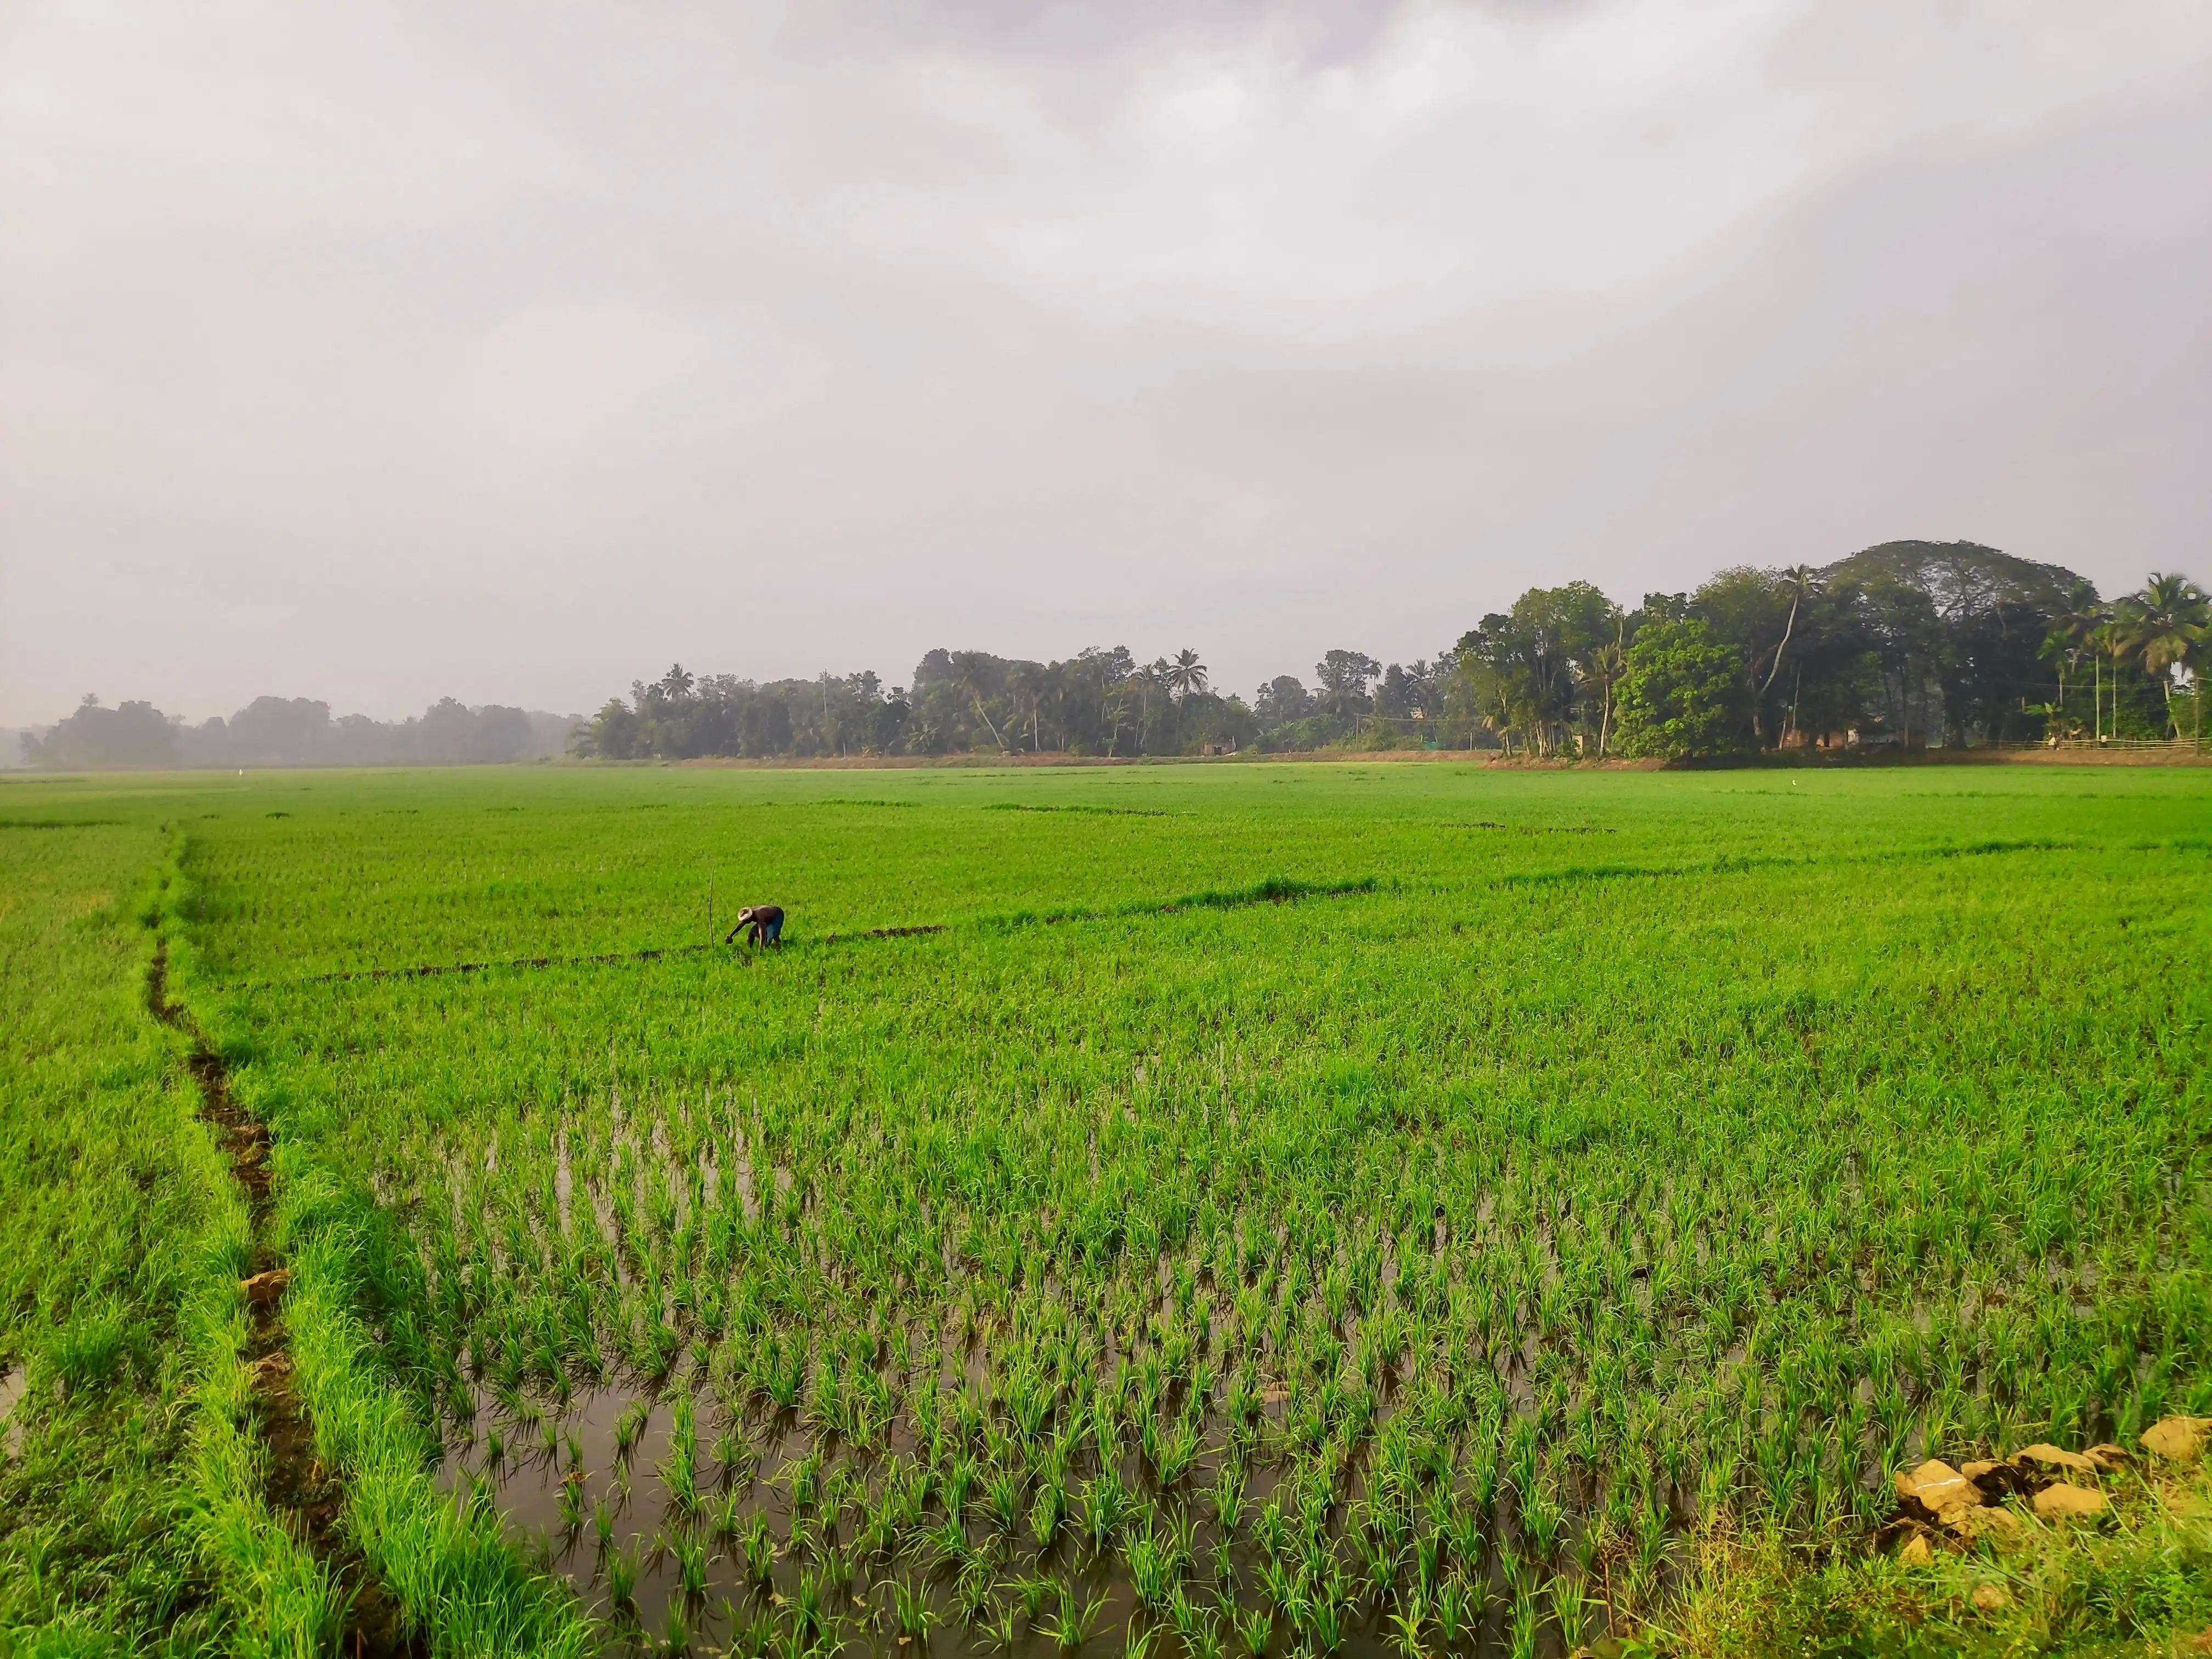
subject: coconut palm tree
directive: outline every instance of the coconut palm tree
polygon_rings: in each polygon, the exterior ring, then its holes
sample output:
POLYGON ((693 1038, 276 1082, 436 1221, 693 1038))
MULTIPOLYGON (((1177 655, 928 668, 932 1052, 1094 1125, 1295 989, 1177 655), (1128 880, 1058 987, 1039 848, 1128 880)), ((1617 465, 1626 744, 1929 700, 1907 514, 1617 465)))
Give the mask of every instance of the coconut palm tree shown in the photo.
POLYGON ((991 719, 985 704, 983 684, 990 660, 988 653, 973 651, 963 651, 951 653, 951 663, 954 684, 969 695, 975 711, 988 730, 993 739, 1003 752, 1010 749, 991 719))
MULTIPOLYGON (((2130 637, 2135 622, 2131 605, 2124 599, 2112 605, 2106 621, 2090 634, 2087 645, 2096 654, 2096 665, 2100 677, 2103 662, 2109 658, 2113 668, 2111 699, 2112 736, 2118 735, 2119 671, 2123 662, 2130 655, 2130 637)), ((2100 681, 2099 691, 2099 725, 2096 735, 2100 742, 2106 737, 2102 724, 2102 692, 2100 681)))
POLYGON ((2078 672, 2078 665, 2087 649, 2088 639, 2103 620, 2100 610, 2093 606, 2081 606, 2054 620, 2039 653, 2056 666, 2058 690, 2057 708, 2062 733, 2066 715, 2069 674, 2078 672))
POLYGON ((1579 670, 1584 684, 1596 688, 1601 702, 1601 723, 1597 740, 1597 756, 1601 760, 1607 756, 1614 689, 1625 672, 1625 643, 1621 638, 1596 646, 1587 655, 1579 670))
POLYGON ((1034 753, 1041 750, 1040 726, 1042 702, 1051 688, 1048 672, 1040 664, 1024 661, 1012 664, 1007 673, 1007 689, 1018 713, 1025 712, 1034 753))
MULTIPOLYGON (((2111 621, 2111 611, 2095 600, 2093 592, 2086 592, 2076 597, 2071 609, 2053 622, 2041 653, 2057 665, 2059 684, 2059 708, 2063 720, 2066 705, 2067 679, 2069 670, 2077 672, 2080 661, 2086 656, 2092 658, 2094 673, 2098 667, 2096 639, 2100 630, 2111 621)), ((2093 688, 2093 734, 2101 736, 2101 678, 2100 672, 2093 688)))
POLYGON ((1109 732, 1108 757, 1115 757, 1120 733, 1123 727, 1127 714, 1127 699, 1120 684, 1108 690, 1103 701, 1102 714, 1109 732))
POLYGON ((1777 646, 1774 659, 1753 707, 1754 721, 1760 720, 1766 697, 1778 679, 1802 605, 1809 596, 1818 574, 1811 566, 1800 563, 1784 571, 1781 580, 1790 593, 1790 605, 1783 636, 1777 646))
POLYGON ((1138 750, 1142 753, 1150 732, 1151 708, 1155 696, 1164 695, 1169 665, 1164 658, 1134 669, 1124 683, 1124 689, 1135 696, 1138 706, 1137 730, 1138 750))
POLYGON ((2129 596, 2118 623, 2124 652, 2139 660, 2145 673, 2160 680, 2164 689, 2169 730, 2172 726, 2172 669, 2179 665, 2190 672, 2195 682, 2198 705, 2197 735, 2202 736, 2202 682, 2207 638, 2212 636, 2212 599, 2189 578, 2175 574, 2153 573, 2140 592, 2129 596))
POLYGON ((1200 662, 1194 649, 1187 647, 1179 651, 1172 663, 1166 665, 1165 677, 1168 690, 1179 699, 1188 699, 1190 696, 1205 692, 1208 684, 1208 668, 1200 662))

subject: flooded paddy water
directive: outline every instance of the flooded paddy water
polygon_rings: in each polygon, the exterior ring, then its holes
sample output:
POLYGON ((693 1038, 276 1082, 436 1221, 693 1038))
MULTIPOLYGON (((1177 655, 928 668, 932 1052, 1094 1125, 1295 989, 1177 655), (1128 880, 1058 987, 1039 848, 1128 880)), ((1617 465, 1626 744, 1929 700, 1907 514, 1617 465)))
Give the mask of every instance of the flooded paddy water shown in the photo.
MULTIPOLYGON (((679 1387, 656 1394, 597 1388, 515 1416, 483 1395, 472 1437, 449 1449, 441 1483, 456 1495, 472 1489, 501 1513, 510 1538, 573 1587, 614 1650, 1018 1656, 1186 1652, 1199 1659, 1331 1650, 1358 1658, 1408 1651, 1402 1614, 1416 1607, 1419 1652, 1559 1654, 1603 1639, 1609 1616, 1598 1585, 1575 1574, 1548 1575, 1515 1560, 1522 1527, 1504 1493, 1493 1498, 1480 1571, 1439 1585, 1435 1537, 1386 1564, 1345 1549, 1340 1605, 1319 1620, 1328 1637, 1291 1626, 1249 1524, 1224 1528, 1216 1495, 1225 1465, 1237 1470, 1235 1511, 1249 1518, 1277 1495, 1280 1469, 1232 1454, 1215 1436, 1180 1480, 1163 1488, 1140 1455, 1121 1458, 1109 1487, 1122 1493, 1122 1515, 1096 1527, 1081 1498, 1097 1471, 1070 1467, 1070 1507, 1040 1545, 1032 1483, 992 1486, 993 1472, 973 1466, 930 1470, 902 1426, 873 1452, 821 1440, 787 1411, 732 1423, 679 1387), (1578 1592, 1578 1610, 1560 1620, 1561 1598, 1578 1592)), ((1572 1559, 1588 1519, 1554 1518, 1559 1558, 1572 1559)), ((1365 1468, 1354 1461, 1340 1511, 1364 1495, 1365 1468)))

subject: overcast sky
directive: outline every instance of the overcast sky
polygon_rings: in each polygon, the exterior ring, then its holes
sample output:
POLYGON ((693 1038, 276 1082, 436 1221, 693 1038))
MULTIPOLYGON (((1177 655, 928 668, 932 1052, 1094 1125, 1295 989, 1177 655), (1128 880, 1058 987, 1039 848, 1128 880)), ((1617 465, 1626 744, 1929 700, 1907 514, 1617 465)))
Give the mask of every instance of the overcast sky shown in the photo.
POLYGON ((1440 6, 921 3, 121 4, 0 0, 0 723, 57 719, 88 691, 201 717, 270 691, 391 717, 443 695, 580 711, 670 663, 763 678, 872 667, 900 683, 932 645, 1048 658, 1124 642, 1145 658, 1192 644, 1231 690, 1351 647, 1388 659, 1430 655, 1526 586, 1587 577, 1626 601, 1735 562, 1820 562, 1890 538, 1972 538, 2083 570, 2110 592, 2157 568, 2212 571, 2212 4, 2148 0, 1600 0, 1440 6))

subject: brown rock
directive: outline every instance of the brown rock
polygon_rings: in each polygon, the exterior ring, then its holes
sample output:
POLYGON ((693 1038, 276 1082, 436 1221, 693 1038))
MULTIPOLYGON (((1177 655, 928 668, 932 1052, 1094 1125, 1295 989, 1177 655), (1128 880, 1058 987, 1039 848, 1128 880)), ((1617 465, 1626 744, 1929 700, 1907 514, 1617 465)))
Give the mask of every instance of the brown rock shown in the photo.
POLYGON ((1977 1460, 1968 1462, 1960 1466, 1960 1473, 1969 1480, 1978 1483, 1982 1478, 1999 1468, 1999 1464, 1990 1460, 1977 1460))
POLYGON ((1994 1611, 2001 1609, 2008 1605, 2010 1599, 2008 1593, 2002 1586, 1993 1583, 1984 1583, 1976 1587, 1972 1595, 1971 1600, 1976 1607, 1984 1611, 1994 1611))
POLYGON ((2101 1473, 2111 1473, 2124 1468, 2133 1461, 2131 1455, 2123 1446, 2112 1443, 2102 1443, 2088 1448, 2085 1454, 2101 1473))
POLYGON ((251 1304, 258 1306, 272 1304, 280 1298, 289 1285, 290 1274, 288 1269, 276 1268, 258 1273, 240 1281, 240 1290, 251 1304))
POLYGON ((2004 1508, 1992 1506, 1969 1510, 1960 1513, 1954 1524, 1956 1530, 1969 1539, 1986 1539, 1999 1547, 2019 1539, 2022 1524, 2018 1516, 2004 1508))
POLYGON ((2034 1506, 2039 1516, 2049 1520, 2089 1517, 2103 1514, 2110 1507, 2102 1492, 2059 1482, 2047 1487, 2035 1497, 2034 1506))
POLYGON ((2017 1455, 2021 1460, 2046 1467, 2062 1468, 2078 1473, 2093 1474, 2097 1472, 2097 1465, 2088 1457, 2044 1443, 2039 1443, 2025 1449, 2017 1455))
POLYGON ((2208 1431, 2212 1431, 2212 1419, 2183 1416, 2170 1416, 2161 1419, 2141 1435, 2141 1443, 2154 1455, 2173 1461, 2193 1461, 2203 1450, 2208 1431))
POLYGON ((1911 1498, 1939 1517, 1981 1504, 1983 1498, 1980 1490, 1957 1470, 1940 1461, 1929 1461, 1917 1468, 1909 1477, 1899 1475, 1899 1485, 1900 1495, 1911 1498))
POLYGON ((1899 1553, 1899 1561, 1909 1565, 1925 1565, 1932 1559, 1932 1551, 1926 1535, 1917 1533, 1905 1543, 1899 1553))

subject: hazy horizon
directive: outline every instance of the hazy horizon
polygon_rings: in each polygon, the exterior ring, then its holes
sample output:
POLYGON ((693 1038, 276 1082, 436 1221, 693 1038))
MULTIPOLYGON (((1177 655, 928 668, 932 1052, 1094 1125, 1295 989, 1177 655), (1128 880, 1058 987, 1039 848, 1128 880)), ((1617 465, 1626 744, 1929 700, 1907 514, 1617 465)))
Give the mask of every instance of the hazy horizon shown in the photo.
POLYGON ((28 3, 0 10, 0 726, 52 722, 90 691, 202 719, 271 693, 397 720, 438 698, 582 713, 670 663, 765 679, 870 668, 899 682, 933 646, 1054 659, 1092 645, 1200 649, 1224 690, 1303 669, 1331 647, 1425 657, 1530 585, 1588 579, 1628 602, 1737 563, 1823 563, 1893 538, 1973 539, 2124 589, 2153 568, 2212 571, 2212 9, 2199 5, 1635 3, 1337 6, 631 8, 564 0, 499 14, 398 3, 142 9, 28 3))

